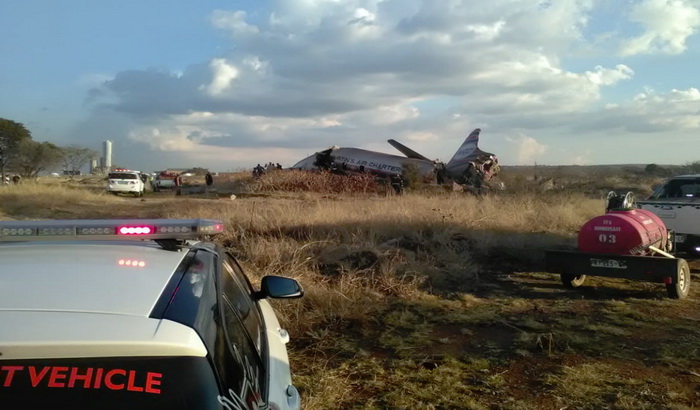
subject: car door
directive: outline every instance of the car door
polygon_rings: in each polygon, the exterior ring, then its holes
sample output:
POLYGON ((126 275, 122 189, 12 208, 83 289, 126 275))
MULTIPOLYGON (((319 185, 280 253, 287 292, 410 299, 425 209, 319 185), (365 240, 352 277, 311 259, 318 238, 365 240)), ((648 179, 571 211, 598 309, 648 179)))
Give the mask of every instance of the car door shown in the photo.
POLYGON ((265 345, 262 320, 256 304, 251 296, 252 289, 246 279, 243 283, 239 275, 242 271, 236 262, 226 254, 222 259, 219 281, 219 294, 224 333, 228 350, 224 356, 224 364, 227 369, 224 373, 228 390, 221 403, 231 409, 251 409, 266 408, 267 390, 267 371, 264 366, 262 358, 267 349, 265 345))
POLYGON ((264 325, 263 318, 253 297, 254 290, 237 261, 231 255, 226 254, 222 263, 223 271, 229 275, 224 280, 224 292, 236 308, 245 327, 257 350, 259 355, 263 356, 266 348, 265 344, 264 325))

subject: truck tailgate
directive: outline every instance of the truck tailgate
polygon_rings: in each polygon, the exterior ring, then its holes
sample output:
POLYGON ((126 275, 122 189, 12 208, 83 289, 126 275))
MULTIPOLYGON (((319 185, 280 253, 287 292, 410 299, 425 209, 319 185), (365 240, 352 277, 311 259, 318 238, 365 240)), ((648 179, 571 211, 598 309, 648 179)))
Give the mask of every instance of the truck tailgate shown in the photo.
POLYGON ((652 212, 661 219, 668 229, 680 234, 700 235, 700 198, 680 198, 669 200, 655 200, 637 201, 638 208, 652 212))

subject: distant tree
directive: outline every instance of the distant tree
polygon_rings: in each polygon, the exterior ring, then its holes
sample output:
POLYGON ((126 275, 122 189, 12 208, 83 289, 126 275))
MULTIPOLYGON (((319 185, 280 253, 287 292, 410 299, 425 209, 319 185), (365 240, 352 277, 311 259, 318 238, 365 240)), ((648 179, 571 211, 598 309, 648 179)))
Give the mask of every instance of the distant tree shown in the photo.
POLYGON ((667 170, 664 168, 656 164, 651 164, 647 165, 644 169, 644 171, 648 174, 658 176, 662 176, 667 174, 667 170))
POLYGON ((685 164, 685 169, 686 167, 688 173, 693 174, 700 174, 700 161, 693 161, 695 162, 690 162, 685 164))
POLYGON ((19 143, 16 155, 10 162, 11 168, 25 177, 32 178, 36 178, 39 173, 55 166, 61 163, 63 154, 61 148, 49 142, 36 142, 30 139, 25 139, 19 143))
POLYGON ((11 120, 0 118, 0 173, 1 181, 4 181, 6 168, 12 159, 17 155, 18 148, 22 140, 31 140, 31 133, 27 130, 23 124, 15 122, 11 120))
POLYGON ((77 175, 81 168, 90 162, 92 158, 98 156, 98 153, 91 149, 74 145, 61 148, 62 154, 62 162, 64 171, 68 171, 72 175, 77 175))

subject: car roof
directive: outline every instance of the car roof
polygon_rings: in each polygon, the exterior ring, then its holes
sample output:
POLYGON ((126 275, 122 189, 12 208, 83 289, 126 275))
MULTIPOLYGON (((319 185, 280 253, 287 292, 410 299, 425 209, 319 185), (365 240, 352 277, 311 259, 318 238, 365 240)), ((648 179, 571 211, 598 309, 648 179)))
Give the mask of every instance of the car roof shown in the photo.
POLYGON ((168 251, 149 241, 72 241, 68 242, 13 242, 0 244, 0 259, 2 263, 0 274, 0 310, 87 312, 148 317, 173 274, 187 253, 185 248, 178 251, 168 251))
POLYGON ((119 171, 117 170, 113 170, 109 172, 110 176, 112 174, 141 174, 141 172, 140 171, 130 170, 119 171))
POLYGON ((192 356, 204 357, 208 353, 203 340, 190 323, 175 314, 167 314, 170 303, 176 300, 177 287, 184 274, 184 266, 188 264, 196 248, 211 252, 212 243, 199 242, 198 238, 223 233, 222 221, 197 219, 122 219, 116 220, 72 220, 0 221, 0 334, 0 360, 44 358, 192 356))
POLYGON ((686 174, 684 175, 680 175, 669 178, 670 179, 687 179, 700 178, 700 174, 686 174))

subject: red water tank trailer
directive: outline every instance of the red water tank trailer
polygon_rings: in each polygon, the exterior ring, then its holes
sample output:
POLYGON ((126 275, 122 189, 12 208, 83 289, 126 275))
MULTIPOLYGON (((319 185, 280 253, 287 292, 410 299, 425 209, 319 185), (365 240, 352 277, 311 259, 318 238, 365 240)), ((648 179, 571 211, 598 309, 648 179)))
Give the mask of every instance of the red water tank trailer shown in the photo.
POLYGON ((685 260, 672 255, 673 242, 666 227, 656 215, 646 210, 636 209, 634 194, 630 192, 623 197, 612 191, 608 196, 608 202, 605 214, 591 219, 584 224, 578 234, 578 251, 552 250, 545 251, 545 268, 547 272, 559 273, 564 286, 571 288, 579 287, 583 285, 587 275, 665 283, 669 297, 678 299, 688 297, 691 277, 688 264, 685 260))
POLYGON ((649 211, 637 209, 629 210, 609 210, 606 214, 592 218, 581 227, 578 236, 578 247, 580 251, 590 253, 602 253, 624 255, 650 255, 650 245, 666 252, 672 249, 667 230, 661 219, 649 211))

